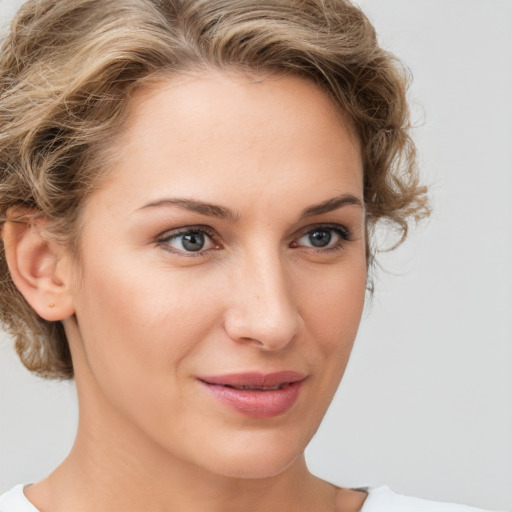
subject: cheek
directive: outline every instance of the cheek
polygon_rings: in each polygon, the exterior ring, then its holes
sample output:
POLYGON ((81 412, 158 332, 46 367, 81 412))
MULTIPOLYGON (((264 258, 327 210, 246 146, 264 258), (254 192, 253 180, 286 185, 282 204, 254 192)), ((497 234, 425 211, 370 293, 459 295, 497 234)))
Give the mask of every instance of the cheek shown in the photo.
POLYGON ((83 350, 82 373, 77 368, 77 381, 94 383, 92 389, 97 390, 86 398, 109 404, 107 410, 113 410, 157 439, 172 439, 183 427, 181 419, 189 417, 187 402, 182 399, 183 390, 190 378, 191 367, 205 342, 216 330, 219 314, 217 297, 204 291, 204 287, 192 287, 190 278, 184 278, 170 271, 156 272, 146 270, 139 264, 137 272, 130 271, 118 260, 115 266, 104 260, 101 265, 89 264, 84 273, 84 287, 81 291, 77 308, 83 350))
POLYGON ((189 277, 170 271, 154 270, 151 266, 131 265, 120 258, 113 260, 90 261, 84 270, 84 285, 77 297, 76 310, 88 363, 95 376, 106 386, 143 387, 160 378, 169 377, 180 371, 182 361, 193 353, 213 329, 219 315, 216 309, 219 303, 211 293, 204 293, 204 287, 195 287, 189 277))
POLYGON ((366 289, 366 267, 363 259, 355 260, 353 265, 341 266, 327 278, 323 279, 318 278, 309 281, 306 290, 308 290, 303 313, 304 322, 308 331, 308 337, 311 341, 308 347, 307 358, 315 369, 314 373, 318 392, 317 398, 320 409, 320 416, 315 420, 319 422, 338 387, 347 365, 359 325, 364 304, 366 289))
POLYGON ((364 304, 366 289, 366 267, 363 263, 342 268, 330 273, 329 277, 311 279, 304 288, 307 292, 307 296, 303 298, 304 310, 303 314, 306 325, 310 325, 314 331, 313 338, 317 340, 322 350, 327 354, 343 351, 343 347, 351 347, 357 332, 364 304))

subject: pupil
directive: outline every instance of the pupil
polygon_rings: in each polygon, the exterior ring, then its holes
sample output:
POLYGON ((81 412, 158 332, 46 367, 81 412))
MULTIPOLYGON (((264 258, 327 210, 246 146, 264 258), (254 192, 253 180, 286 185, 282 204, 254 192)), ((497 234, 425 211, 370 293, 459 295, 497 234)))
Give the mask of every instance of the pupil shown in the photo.
POLYGON ((313 231, 309 236, 311 244, 315 247, 324 247, 328 245, 331 241, 332 235, 330 231, 313 231))
POLYGON ((205 241, 204 239, 204 235, 200 233, 190 233, 182 236, 182 244, 185 249, 189 251, 197 251, 201 250, 204 246, 205 241))

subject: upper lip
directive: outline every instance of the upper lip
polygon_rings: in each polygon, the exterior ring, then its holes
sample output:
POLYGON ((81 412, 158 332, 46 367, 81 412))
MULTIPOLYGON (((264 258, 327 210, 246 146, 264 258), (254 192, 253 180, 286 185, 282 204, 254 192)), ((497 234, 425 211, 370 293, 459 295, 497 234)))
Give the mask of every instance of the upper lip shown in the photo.
POLYGON ((307 375, 299 372, 288 370, 269 373, 253 372, 239 373, 235 373, 223 375, 211 376, 201 376, 197 378, 202 381, 208 384, 231 386, 264 387, 273 387, 281 384, 292 383, 304 380, 307 375))

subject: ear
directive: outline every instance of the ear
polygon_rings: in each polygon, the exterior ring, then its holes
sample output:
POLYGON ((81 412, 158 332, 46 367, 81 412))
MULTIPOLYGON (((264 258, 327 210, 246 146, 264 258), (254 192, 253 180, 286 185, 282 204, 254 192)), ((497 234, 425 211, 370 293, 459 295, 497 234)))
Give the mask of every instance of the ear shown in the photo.
POLYGON ((74 309, 70 287, 72 276, 72 265, 71 256, 66 248, 56 242, 46 235, 44 229, 47 222, 44 218, 38 218, 30 211, 17 209, 14 215, 10 214, 2 229, 2 237, 4 245, 6 260, 14 283, 20 292, 39 316, 48 321, 56 321, 66 319, 74 314, 74 309), (21 216, 27 220, 20 221, 21 216))

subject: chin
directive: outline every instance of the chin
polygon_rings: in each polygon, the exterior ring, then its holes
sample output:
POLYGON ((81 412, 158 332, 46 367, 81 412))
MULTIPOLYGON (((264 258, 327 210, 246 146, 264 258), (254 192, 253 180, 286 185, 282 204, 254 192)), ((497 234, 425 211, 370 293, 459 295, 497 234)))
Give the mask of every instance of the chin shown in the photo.
POLYGON ((299 460, 303 460, 303 453, 309 439, 295 439, 290 435, 283 432, 273 436, 252 433, 239 436, 233 436, 229 444, 219 443, 207 462, 203 459, 203 467, 212 472, 226 477, 244 479, 262 479, 274 477, 282 473, 299 460))
POLYGON ((287 457, 276 454, 269 455, 267 451, 264 451, 256 457, 255 456, 247 457, 241 456, 232 460, 227 460, 220 462, 216 469, 216 473, 226 477, 240 479, 264 479, 274 477, 286 471, 296 461, 303 456, 295 453, 293 457, 287 457))

